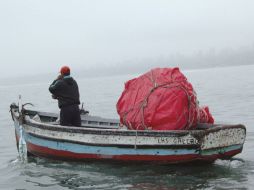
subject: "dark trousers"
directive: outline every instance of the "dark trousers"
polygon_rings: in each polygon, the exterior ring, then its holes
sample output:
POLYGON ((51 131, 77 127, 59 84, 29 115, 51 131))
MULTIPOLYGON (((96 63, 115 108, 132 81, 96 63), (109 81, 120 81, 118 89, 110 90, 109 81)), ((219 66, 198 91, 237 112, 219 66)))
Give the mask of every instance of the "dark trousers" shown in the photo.
POLYGON ((60 113, 60 125, 67 126, 75 126, 80 127, 81 125, 81 120, 79 106, 77 105, 69 105, 71 106, 66 106, 61 108, 60 113))

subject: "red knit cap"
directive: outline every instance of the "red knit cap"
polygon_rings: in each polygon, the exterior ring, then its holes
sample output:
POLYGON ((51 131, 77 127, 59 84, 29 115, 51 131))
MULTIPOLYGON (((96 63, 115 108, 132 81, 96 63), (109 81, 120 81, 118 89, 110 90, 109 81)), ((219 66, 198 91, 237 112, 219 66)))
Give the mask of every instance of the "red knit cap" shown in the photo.
POLYGON ((67 66, 63 66, 60 71, 61 74, 64 75, 69 75, 70 73, 70 68, 67 66))

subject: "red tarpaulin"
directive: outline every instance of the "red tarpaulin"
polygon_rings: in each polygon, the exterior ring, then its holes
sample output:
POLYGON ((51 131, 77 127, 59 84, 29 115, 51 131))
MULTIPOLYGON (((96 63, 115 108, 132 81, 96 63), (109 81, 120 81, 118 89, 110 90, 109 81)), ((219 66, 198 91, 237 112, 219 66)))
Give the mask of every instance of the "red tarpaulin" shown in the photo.
POLYGON ((208 107, 200 108, 197 99, 196 94, 191 84, 187 80, 187 79, 179 70, 179 68, 156 68, 135 79, 130 80, 125 83, 125 88, 117 103, 117 111, 120 116, 120 121, 130 129, 135 129, 142 130, 146 129, 159 130, 177 130, 194 129, 199 122, 206 123, 213 123, 214 121, 212 116, 209 112, 208 107))

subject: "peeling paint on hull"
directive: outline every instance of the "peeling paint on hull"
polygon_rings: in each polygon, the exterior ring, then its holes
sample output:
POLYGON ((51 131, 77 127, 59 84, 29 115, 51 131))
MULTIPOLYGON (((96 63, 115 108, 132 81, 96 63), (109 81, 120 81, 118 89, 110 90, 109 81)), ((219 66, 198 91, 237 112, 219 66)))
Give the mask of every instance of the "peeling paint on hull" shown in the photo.
MULTIPOLYGON (((243 125, 214 126, 210 128, 202 130, 182 131, 134 131, 118 129, 69 128, 63 126, 40 123, 26 117, 25 123, 23 124, 25 133, 24 137, 27 144, 27 149, 29 153, 36 156, 59 160, 79 161, 92 160, 106 160, 129 161, 160 161, 157 163, 175 163, 190 162, 199 160, 211 162, 217 159, 227 159, 241 152, 245 140, 246 130, 243 125)), ((14 117, 14 123, 17 143, 19 138, 19 124, 18 119, 14 117)))

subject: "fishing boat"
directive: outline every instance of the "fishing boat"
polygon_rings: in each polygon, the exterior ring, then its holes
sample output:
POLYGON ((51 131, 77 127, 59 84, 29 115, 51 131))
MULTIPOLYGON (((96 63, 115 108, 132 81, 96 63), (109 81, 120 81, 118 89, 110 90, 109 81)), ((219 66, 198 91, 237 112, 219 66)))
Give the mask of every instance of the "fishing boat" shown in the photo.
POLYGON ((229 159, 242 151, 246 135, 246 129, 244 125, 199 124, 195 130, 176 130, 172 131, 138 130, 130 130, 120 124, 118 120, 111 119, 107 119, 87 114, 81 114, 82 126, 80 127, 60 126, 58 119, 59 115, 55 113, 50 113, 30 110, 13 103, 10 107, 11 116, 14 122, 17 146, 20 147, 20 143, 26 146, 27 155, 59 160, 74 161, 99 160, 110 160, 142 162, 148 161, 160 163, 179 163, 197 161, 213 162, 217 159, 229 159))

